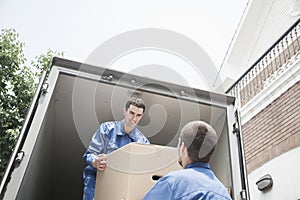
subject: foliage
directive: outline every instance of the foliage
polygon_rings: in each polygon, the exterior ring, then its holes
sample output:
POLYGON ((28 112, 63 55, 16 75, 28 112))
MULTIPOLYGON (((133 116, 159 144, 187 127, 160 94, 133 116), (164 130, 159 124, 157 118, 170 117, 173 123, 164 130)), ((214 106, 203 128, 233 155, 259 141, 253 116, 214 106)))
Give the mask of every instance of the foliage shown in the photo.
POLYGON ((31 67, 26 66, 26 59, 23 52, 24 44, 19 41, 19 37, 15 30, 11 29, 3 29, 0 33, 0 179, 2 177, 16 142, 24 120, 31 102, 36 86, 39 77, 43 70, 48 70, 54 55, 62 56, 62 53, 55 52, 49 49, 46 54, 43 54, 35 58, 31 63, 31 67))

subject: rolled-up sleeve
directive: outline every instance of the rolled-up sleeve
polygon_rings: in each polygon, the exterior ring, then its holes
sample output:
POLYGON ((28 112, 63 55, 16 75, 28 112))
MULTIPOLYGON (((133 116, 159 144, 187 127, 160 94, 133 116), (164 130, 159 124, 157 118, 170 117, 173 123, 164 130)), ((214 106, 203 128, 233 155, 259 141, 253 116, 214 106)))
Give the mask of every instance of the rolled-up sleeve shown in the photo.
POLYGON ((90 166, 92 166, 92 162, 96 157, 98 155, 102 153, 103 153, 105 146, 105 137, 106 127, 102 125, 100 125, 100 126, 94 134, 92 138, 88 148, 83 157, 86 161, 86 163, 90 166))

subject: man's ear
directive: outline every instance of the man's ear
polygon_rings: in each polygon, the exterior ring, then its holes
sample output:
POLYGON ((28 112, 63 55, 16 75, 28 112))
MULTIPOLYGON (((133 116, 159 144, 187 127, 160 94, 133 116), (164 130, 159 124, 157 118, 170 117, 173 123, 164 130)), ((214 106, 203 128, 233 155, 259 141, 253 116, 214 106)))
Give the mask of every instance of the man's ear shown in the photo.
POLYGON ((184 155, 183 154, 186 150, 186 146, 184 142, 182 142, 179 149, 180 155, 184 155))
POLYGON ((125 116, 126 111, 125 107, 124 109, 123 107, 123 113, 125 116))

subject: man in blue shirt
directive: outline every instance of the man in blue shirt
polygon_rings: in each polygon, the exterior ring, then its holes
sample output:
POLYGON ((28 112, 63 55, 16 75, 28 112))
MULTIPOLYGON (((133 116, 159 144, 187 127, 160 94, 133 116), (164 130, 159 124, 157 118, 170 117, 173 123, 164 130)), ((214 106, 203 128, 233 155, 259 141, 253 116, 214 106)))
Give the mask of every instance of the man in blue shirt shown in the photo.
POLYGON ((94 194, 97 170, 104 170, 106 166, 107 162, 106 154, 107 154, 131 142, 135 142, 145 144, 149 144, 149 141, 136 127, 143 115, 145 110, 145 105, 141 98, 132 97, 127 103, 123 111, 124 117, 122 121, 117 122, 113 121, 102 123, 94 134, 92 138, 89 146, 83 157, 86 161, 88 165, 84 170, 83 175, 84 183, 83 200, 91 200, 94 198, 94 194))
POLYGON ((214 151, 218 139, 216 133, 212 127, 206 123, 201 121, 193 121, 184 126, 181 132, 178 145, 179 151, 179 162, 184 169, 182 170, 171 172, 159 179, 157 183, 153 187, 142 200, 154 200, 156 199, 171 200, 231 200, 230 196, 223 184, 215 176, 208 163, 214 151))

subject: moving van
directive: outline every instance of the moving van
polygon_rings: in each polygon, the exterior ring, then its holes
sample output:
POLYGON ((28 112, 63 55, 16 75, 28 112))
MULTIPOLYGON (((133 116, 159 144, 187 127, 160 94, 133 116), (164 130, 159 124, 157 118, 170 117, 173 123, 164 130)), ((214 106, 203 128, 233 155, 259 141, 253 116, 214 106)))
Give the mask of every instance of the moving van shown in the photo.
POLYGON ((122 110, 127 99, 132 96, 140 96, 146 103, 146 112, 138 127, 150 141, 153 144, 173 148, 177 146, 180 129, 188 122, 194 120, 204 120, 213 126, 219 135, 218 145, 210 164, 216 175, 227 188, 234 200, 245 200, 249 198, 242 137, 238 112, 234 97, 175 84, 91 65, 72 61, 60 58, 54 58, 49 75, 43 74, 22 129, 21 133, 1 183, 1 198, 7 200, 15 199, 26 200, 81 199, 83 185, 82 172, 86 165, 82 156, 89 144, 91 137, 101 122, 116 120, 121 120, 123 116, 122 110))

